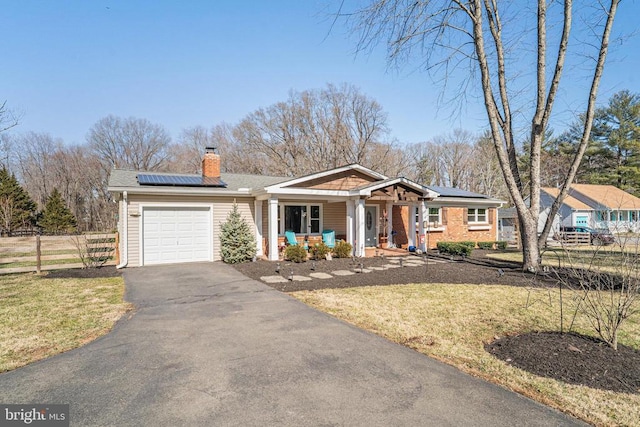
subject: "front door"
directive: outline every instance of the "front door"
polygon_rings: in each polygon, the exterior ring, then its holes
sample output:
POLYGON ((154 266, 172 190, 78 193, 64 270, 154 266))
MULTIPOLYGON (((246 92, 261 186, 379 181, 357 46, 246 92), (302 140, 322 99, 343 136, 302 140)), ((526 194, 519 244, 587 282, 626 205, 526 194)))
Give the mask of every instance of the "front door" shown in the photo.
POLYGON ((365 247, 373 247, 377 246, 377 206, 365 206, 365 247))

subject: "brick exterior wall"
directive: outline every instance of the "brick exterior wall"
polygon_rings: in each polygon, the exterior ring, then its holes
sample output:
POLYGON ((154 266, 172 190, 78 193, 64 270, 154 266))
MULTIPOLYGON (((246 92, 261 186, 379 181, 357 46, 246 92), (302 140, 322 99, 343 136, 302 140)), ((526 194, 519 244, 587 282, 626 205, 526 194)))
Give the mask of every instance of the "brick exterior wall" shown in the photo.
MULTIPOLYGON (((443 241, 451 242, 456 241, 471 241, 475 242, 484 241, 495 241, 497 234, 496 208, 487 208, 488 224, 482 224, 483 228, 489 227, 485 230, 472 230, 466 222, 466 208, 462 207, 442 207, 442 223, 439 227, 445 229, 441 231, 431 231, 425 241, 430 249, 436 248, 438 242, 443 241)), ((406 247, 408 243, 408 239, 409 221, 408 223, 409 210, 409 206, 394 206, 393 213, 393 228, 397 233, 395 239, 396 244, 400 244, 406 247)), ((420 242, 417 238, 415 242, 420 242)))
POLYGON ((408 228, 409 230, 408 214, 409 210, 407 206, 393 206, 392 213, 392 230, 396 232, 393 242, 397 245, 401 245, 406 248, 408 244, 408 228))

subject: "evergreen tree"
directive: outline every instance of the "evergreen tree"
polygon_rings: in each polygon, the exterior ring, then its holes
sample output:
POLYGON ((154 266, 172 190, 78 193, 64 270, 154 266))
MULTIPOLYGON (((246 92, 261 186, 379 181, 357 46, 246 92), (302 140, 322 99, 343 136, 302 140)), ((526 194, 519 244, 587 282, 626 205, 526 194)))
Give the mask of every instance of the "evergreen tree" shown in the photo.
POLYGON ((64 202, 61 195, 57 189, 54 189, 47 201, 38 224, 46 234, 56 234, 73 232, 76 228, 76 218, 64 202))
POLYGON ((251 260, 256 254, 256 242, 249 226, 238 210, 237 204, 234 203, 233 208, 227 217, 226 222, 221 224, 220 242, 221 244, 221 254, 222 260, 226 263, 232 264, 244 262, 251 260))
POLYGON ((0 226, 3 234, 10 235, 15 230, 21 228, 31 228, 35 222, 35 215, 36 205, 27 192, 23 189, 14 175, 9 173, 5 166, 0 169, 0 226))

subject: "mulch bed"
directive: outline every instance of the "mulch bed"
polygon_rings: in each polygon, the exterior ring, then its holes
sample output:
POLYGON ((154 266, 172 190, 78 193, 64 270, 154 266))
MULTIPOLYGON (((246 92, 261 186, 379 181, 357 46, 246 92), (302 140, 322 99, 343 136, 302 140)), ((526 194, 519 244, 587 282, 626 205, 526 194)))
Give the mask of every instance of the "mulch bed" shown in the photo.
MULTIPOLYGON (((620 344, 616 352, 600 340, 575 334, 562 334, 555 332, 539 332, 501 338, 485 346, 486 350, 498 358, 529 372, 569 383, 618 392, 640 393, 640 352, 620 344)), ((465 259, 429 254, 429 259, 445 261, 418 267, 406 267, 323 279, 313 279, 309 281, 290 281, 268 285, 281 291, 288 292, 318 289, 417 283, 486 284, 501 284, 513 286, 533 287, 556 286, 557 282, 550 277, 522 272, 520 264, 497 261, 486 258, 487 251, 474 250, 472 257, 465 259)), ((365 268, 387 264, 390 260, 377 257, 360 259, 338 259, 302 263, 280 262, 280 271, 276 272, 277 263, 263 260, 236 265, 237 270, 250 277, 257 280, 264 276, 280 275, 287 279, 290 274, 306 276, 315 271, 330 273, 336 270, 358 270, 361 262, 365 268)))
MULTIPOLYGON (((358 273, 348 276, 339 276, 328 279, 313 279, 309 281, 290 281, 268 285, 285 292, 331 288, 342 288, 366 286, 381 286, 395 284, 424 283, 481 284, 500 284, 520 286, 554 286, 555 282, 523 272, 518 264, 491 260, 485 257, 486 251, 475 250, 472 258, 463 259, 459 257, 453 258, 430 253, 427 258, 438 262, 416 267, 411 266, 367 273, 358 273)), ((347 258, 297 263, 285 261, 278 262, 260 260, 233 266, 245 275, 257 280, 264 276, 281 275, 284 279, 292 275, 308 276, 314 272, 330 273, 336 270, 344 270, 359 271, 360 262, 365 269, 372 267, 379 267, 389 263, 389 257, 354 258, 347 258), (280 271, 276 271, 279 263, 280 271)), ((405 263, 413 258, 420 258, 419 254, 403 257, 405 263)))
POLYGON ((547 332, 540 332, 501 338, 485 346, 485 349, 496 357, 512 365, 532 373, 573 384, 626 393, 640 393, 640 351, 619 344, 617 351, 601 341, 594 338, 571 333, 547 332))
POLYGON ((115 266, 105 266, 97 268, 82 268, 54 270, 47 271, 46 277, 51 278, 100 278, 117 277, 121 276, 121 271, 116 269, 115 266))

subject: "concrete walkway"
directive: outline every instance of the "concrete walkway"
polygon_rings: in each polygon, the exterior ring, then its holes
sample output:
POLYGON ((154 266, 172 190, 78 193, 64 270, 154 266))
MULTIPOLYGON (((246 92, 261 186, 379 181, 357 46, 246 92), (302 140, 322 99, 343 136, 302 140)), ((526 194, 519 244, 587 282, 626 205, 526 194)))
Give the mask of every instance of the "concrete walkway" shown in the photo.
POLYGON ((467 375, 413 351, 334 319, 256 281, 250 280, 224 264, 209 263, 177 266, 146 267, 126 270, 127 298, 138 307, 130 318, 120 322, 112 333, 84 347, 0 376, 0 403, 70 403, 72 425, 232 426, 311 425, 415 426, 420 425, 447 426, 534 426, 581 425, 575 420, 506 390, 467 375))

